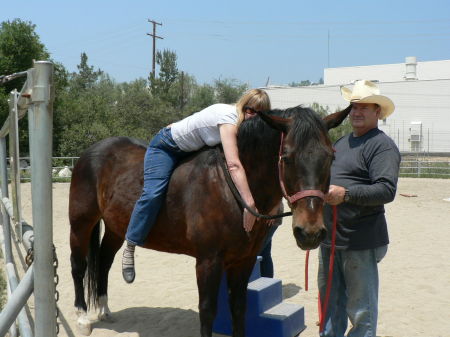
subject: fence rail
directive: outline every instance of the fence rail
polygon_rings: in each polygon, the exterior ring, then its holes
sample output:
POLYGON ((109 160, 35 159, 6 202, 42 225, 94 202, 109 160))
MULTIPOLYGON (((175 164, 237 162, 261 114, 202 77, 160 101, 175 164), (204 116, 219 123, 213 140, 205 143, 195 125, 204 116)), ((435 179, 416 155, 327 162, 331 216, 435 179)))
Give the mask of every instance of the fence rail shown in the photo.
MULTIPOLYGON (((68 169, 72 170, 76 162, 79 157, 51 157, 52 174, 52 178, 57 181, 60 178, 64 180, 68 178, 65 176, 63 177, 59 176, 59 172, 64 169, 68 169)), ((30 168, 31 170, 30 161, 30 157, 20 157, 19 162, 20 178, 22 182, 31 181, 30 168)), ((10 179, 10 170, 8 166, 8 176, 10 179)), ((7 161, 9 162, 9 158, 7 161)))
MULTIPOLYGON (((438 160, 439 159, 430 159, 430 157, 420 157, 416 158, 402 158, 400 165, 400 177, 444 178, 450 179, 450 158, 438 160)), ((79 157, 52 157, 53 178, 57 180, 59 171, 67 167, 72 170, 79 157)), ((29 167, 30 157, 20 157, 20 163, 21 177, 22 181, 29 181, 30 177, 28 173, 29 167)))
POLYGON ((400 166, 400 177, 407 177, 440 178, 445 178, 450 179, 450 160, 434 160, 419 158, 415 159, 402 159, 400 166))

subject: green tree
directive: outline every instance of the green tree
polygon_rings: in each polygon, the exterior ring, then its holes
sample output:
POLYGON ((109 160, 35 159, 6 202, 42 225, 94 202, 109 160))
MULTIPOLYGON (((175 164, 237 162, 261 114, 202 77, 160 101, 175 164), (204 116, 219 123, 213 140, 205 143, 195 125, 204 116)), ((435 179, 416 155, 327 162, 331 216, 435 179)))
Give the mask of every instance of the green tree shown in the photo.
POLYGON ((128 136, 141 139, 148 141, 164 126, 173 122, 171 108, 161 100, 153 98, 147 87, 147 82, 143 79, 139 79, 132 82, 120 84, 120 96, 117 103, 116 122, 114 130, 116 135, 128 136))
POLYGON ((169 50, 165 50, 162 52, 158 51, 156 54, 156 62, 159 67, 159 76, 156 76, 156 74, 151 73, 149 77, 150 89, 152 96, 171 103, 176 106, 177 102, 177 97, 170 94, 170 90, 179 77, 179 72, 177 66, 177 56, 175 52, 169 50))
POLYGON ((69 75, 65 72, 65 81, 61 80, 61 88, 56 96, 59 104, 54 108, 54 138, 56 141, 54 144, 54 153, 61 156, 66 155, 70 155, 75 156, 98 140, 108 137, 112 134, 111 129, 114 122, 114 110, 117 93, 117 89, 115 83, 106 75, 100 70, 94 71, 94 67, 88 65, 88 58, 86 53, 82 53, 77 73, 73 73, 69 75))
POLYGON ((323 78, 320 78, 318 82, 312 82, 309 80, 303 80, 299 82, 293 82, 289 83, 289 86, 294 87, 308 86, 322 84, 324 83, 323 78))
POLYGON ((294 87, 306 86, 310 86, 312 84, 310 80, 303 80, 299 82, 291 82, 289 85, 289 86, 294 87))
POLYGON ((78 73, 72 73, 72 89, 78 91, 86 90, 92 88, 99 79, 103 74, 103 71, 99 69, 95 71, 93 66, 88 66, 88 57, 86 53, 82 51, 81 56, 80 64, 76 66, 78 69, 78 73))
MULTIPOLYGON (((24 71, 32 67, 34 60, 45 60, 49 59, 49 54, 45 47, 41 42, 39 37, 35 31, 35 25, 30 22, 26 22, 19 19, 15 19, 11 21, 5 21, 0 24, 0 75, 7 75, 18 72, 24 71)), ((2 126, 9 113, 9 109, 7 101, 9 98, 9 93, 14 89, 21 90, 27 77, 21 77, 8 82, 0 87, 0 123, 2 126)), ((28 137, 28 121, 25 116, 19 123, 19 133, 20 151, 22 155, 27 155, 29 146, 28 137)))
MULTIPOLYGON (((350 133, 352 130, 352 128, 348 118, 346 118, 341 125, 336 128, 329 130, 329 133, 331 140, 333 143, 340 138, 346 134, 350 133)), ((324 117, 329 114, 331 113, 331 112, 328 106, 323 106, 318 103, 314 103, 309 107, 317 113, 322 117, 324 117)), ((343 109, 339 108, 335 111, 339 111, 343 109)))
MULTIPOLYGON (((39 37, 35 31, 35 25, 30 22, 26 22, 19 19, 15 19, 12 21, 5 21, 0 24, 0 74, 6 75, 26 70, 32 67, 33 63, 33 59, 38 60, 48 60, 49 54, 45 47, 41 42, 39 37)), ((26 79, 20 78, 12 81, 4 85, 4 91, 8 93, 16 87, 19 91, 26 79)))
POLYGON ((188 115, 201 110, 217 102, 216 100, 214 87, 208 84, 205 84, 200 86, 197 85, 193 90, 192 94, 188 102, 186 109, 188 115))
POLYGON ((236 103, 240 97, 248 88, 247 84, 243 84, 238 81, 234 79, 225 79, 223 80, 219 79, 215 81, 215 85, 216 101, 222 103, 229 104, 236 103))

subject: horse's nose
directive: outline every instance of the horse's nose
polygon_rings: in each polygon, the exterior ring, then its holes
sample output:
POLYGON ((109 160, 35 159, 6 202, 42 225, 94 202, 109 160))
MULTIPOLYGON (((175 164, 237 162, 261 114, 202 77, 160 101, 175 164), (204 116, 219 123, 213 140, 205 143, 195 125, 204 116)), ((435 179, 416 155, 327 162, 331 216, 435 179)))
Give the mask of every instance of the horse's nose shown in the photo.
POLYGON ((307 233, 304 229, 296 225, 293 230, 294 232, 294 236, 299 247, 304 250, 308 250, 317 248, 321 242, 325 239, 326 235, 326 229, 324 228, 317 230, 319 231, 307 233))

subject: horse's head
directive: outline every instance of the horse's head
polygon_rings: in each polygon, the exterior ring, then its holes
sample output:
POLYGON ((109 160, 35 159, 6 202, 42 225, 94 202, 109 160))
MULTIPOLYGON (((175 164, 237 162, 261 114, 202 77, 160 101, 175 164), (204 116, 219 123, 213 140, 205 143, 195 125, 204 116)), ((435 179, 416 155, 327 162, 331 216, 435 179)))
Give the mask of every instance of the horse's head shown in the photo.
POLYGON ((302 249, 315 249, 326 236, 326 231, 322 214, 324 201, 322 196, 328 191, 330 180, 330 169, 334 157, 334 153, 328 133, 328 129, 339 125, 348 113, 347 109, 341 112, 328 116, 323 120, 309 108, 296 107, 286 110, 285 118, 273 115, 261 114, 262 118, 273 127, 281 131, 284 135, 281 147, 281 158, 279 167, 280 173, 280 183, 284 194, 285 193, 293 213, 293 232, 298 246, 302 249))

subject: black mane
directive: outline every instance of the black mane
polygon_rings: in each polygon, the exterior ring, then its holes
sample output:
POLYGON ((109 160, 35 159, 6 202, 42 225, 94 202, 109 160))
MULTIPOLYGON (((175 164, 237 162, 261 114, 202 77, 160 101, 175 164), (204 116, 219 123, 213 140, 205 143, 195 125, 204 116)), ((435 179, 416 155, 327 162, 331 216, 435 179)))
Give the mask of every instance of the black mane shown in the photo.
MULTIPOLYGON (((319 143, 322 138, 323 134, 327 134, 326 126, 320 116, 312 109, 303 107, 301 105, 283 110, 279 109, 275 109, 267 112, 267 114, 292 119, 289 135, 293 138, 293 143, 299 146, 305 145, 307 142, 316 141, 319 143)), ((258 116, 247 120, 240 125, 238 136, 238 145, 240 153, 265 149, 267 153, 271 153, 280 146, 280 132, 271 127, 258 116)), ((275 152, 278 154, 278 150, 275 152)))

